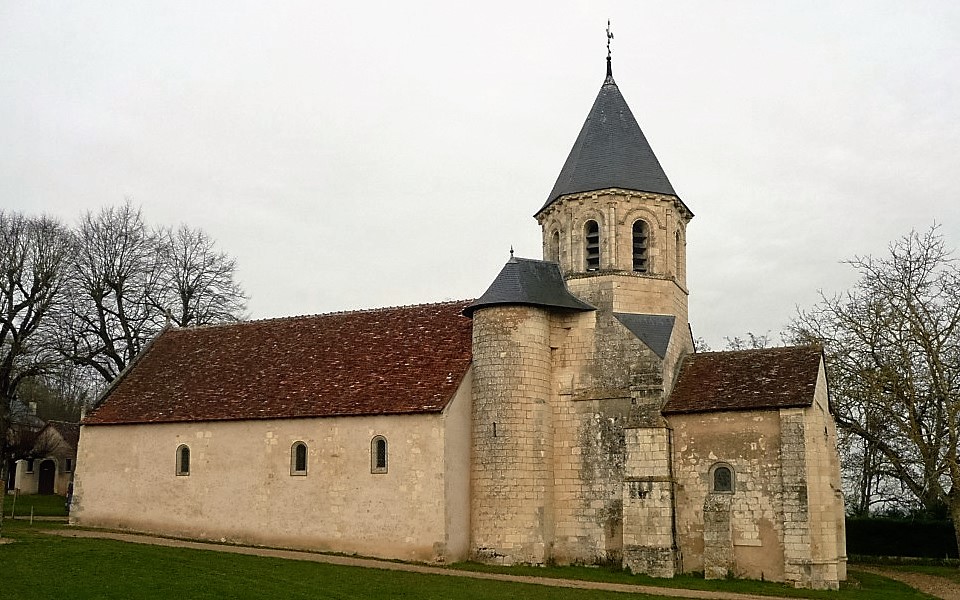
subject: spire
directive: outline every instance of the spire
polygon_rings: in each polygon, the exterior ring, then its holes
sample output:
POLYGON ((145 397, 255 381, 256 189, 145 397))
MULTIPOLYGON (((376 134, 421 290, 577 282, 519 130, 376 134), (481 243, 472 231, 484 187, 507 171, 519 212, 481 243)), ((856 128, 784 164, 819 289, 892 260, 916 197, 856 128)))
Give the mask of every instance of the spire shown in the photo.
POLYGON ((555 202, 560 196, 615 187, 631 190, 672 195, 676 193, 628 106, 612 76, 610 41, 614 36, 608 28, 607 35, 608 48, 606 77, 598 95, 549 195, 547 201, 538 214, 555 202))

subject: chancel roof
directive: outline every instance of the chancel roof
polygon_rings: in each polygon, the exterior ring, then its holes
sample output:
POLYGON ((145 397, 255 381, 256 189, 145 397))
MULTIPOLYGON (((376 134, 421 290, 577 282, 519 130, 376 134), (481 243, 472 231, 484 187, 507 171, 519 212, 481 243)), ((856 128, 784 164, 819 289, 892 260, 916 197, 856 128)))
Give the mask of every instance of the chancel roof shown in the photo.
POLYGON ((471 362, 471 321, 461 314, 470 301, 451 302, 236 323, 224 325, 165 330, 148 347, 133 366, 109 389, 96 409, 84 419, 84 425, 105 424, 425 413, 442 411, 454 395, 471 362))
POLYGON ((676 196, 674 189, 644 135, 614 80, 608 64, 607 76, 579 134, 544 205, 537 213, 542 212, 561 196, 575 193, 614 188, 656 193, 676 196))
POLYGON ((738 410, 774 409, 810 406, 813 402, 822 356, 821 347, 803 346, 720 352, 697 353, 689 355, 683 360, 678 380, 663 410, 664 414, 738 410))

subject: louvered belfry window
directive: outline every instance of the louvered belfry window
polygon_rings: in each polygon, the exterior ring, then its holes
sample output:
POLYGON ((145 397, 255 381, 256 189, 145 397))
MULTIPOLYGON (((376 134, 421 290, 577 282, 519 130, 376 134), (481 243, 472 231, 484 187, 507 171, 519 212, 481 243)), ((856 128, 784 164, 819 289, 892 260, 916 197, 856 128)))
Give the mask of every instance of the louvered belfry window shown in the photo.
POLYGON ((646 221, 638 220, 633 225, 632 233, 633 247, 633 272, 647 273, 649 269, 648 254, 649 242, 648 227, 646 221))
POLYGON ((585 225, 585 266, 587 271, 597 271, 600 267, 600 235, 598 223, 593 220, 588 220, 585 225))

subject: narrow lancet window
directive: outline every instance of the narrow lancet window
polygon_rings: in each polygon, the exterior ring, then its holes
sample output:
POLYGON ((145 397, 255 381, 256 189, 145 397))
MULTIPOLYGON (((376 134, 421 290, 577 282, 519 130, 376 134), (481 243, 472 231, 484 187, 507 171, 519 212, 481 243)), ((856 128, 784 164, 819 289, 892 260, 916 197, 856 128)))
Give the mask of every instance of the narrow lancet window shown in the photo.
POLYGON ((597 222, 593 220, 588 220, 585 225, 585 266, 587 271, 597 271, 600 267, 600 237, 599 226, 597 222))
POLYGON ((639 220, 634 222, 632 230, 633 252, 633 272, 646 273, 649 271, 649 260, 648 256, 649 242, 649 228, 645 221, 639 220))
POLYGON ((371 473, 387 473, 387 465, 388 455, 387 440, 382 436, 376 436, 371 443, 371 473))
POLYGON ((302 442, 297 442, 292 446, 291 453, 291 475, 306 475, 307 471, 307 445, 302 442))
POLYGON ((182 445, 178 447, 176 455, 176 474, 179 476, 186 476, 190 474, 190 451, 189 447, 185 445, 182 445))
POLYGON ((549 249, 550 255, 547 259, 560 263, 560 232, 558 231, 554 231, 551 237, 550 250, 549 249))

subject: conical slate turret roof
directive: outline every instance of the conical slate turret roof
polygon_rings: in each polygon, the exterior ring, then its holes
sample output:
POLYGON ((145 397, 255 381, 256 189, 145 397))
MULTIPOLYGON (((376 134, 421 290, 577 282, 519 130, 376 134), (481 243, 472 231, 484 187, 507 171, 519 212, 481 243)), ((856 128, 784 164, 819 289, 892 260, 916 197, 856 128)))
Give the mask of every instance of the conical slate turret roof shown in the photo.
POLYGON ((519 258, 511 257, 485 293, 478 299, 464 309, 464 314, 469 317, 476 310, 484 307, 498 305, 522 305, 582 311, 597 310, 592 306, 580 300, 570 292, 565 283, 558 264, 540 260, 519 258))
POLYGON ((561 196, 569 194, 615 187, 632 190, 672 195, 676 193, 658 161, 614 80, 608 59, 607 76, 573 147, 545 204, 537 213, 542 212, 561 196))

